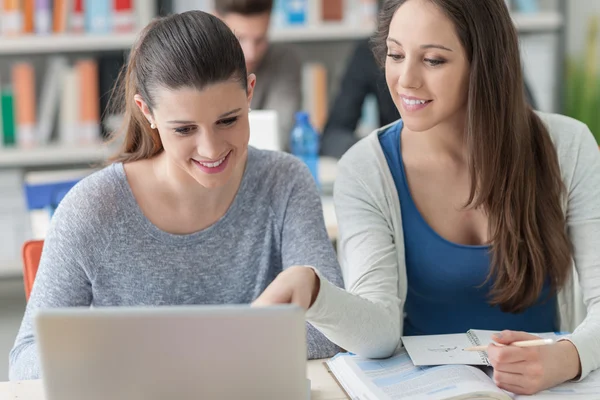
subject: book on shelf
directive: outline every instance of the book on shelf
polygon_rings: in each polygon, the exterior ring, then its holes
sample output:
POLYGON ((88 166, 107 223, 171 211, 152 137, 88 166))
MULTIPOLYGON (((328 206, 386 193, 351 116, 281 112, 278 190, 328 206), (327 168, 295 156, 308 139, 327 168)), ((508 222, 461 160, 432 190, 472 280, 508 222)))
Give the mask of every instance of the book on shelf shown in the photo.
MULTIPOLYGON (((377 0, 274 0, 271 22, 273 27, 280 28, 310 26, 317 26, 321 24, 331 24, 352 25, 356 23, 365 23, 374 26, 376 21, 377 11, 377 0)), ((214 0, 172 0, 172 12, 179 13, 191 10, 200 10, 208 12, 214 12, 214 0)))
POLYGON ((112 32, 117 33, 130 33, 136 29, 136 17, 133 0, 1 0, 0 27, 0 34, 7 36, 29 35, 34 34, 41 35, 71 33, 78 33, 107 34, 112 32))
POLYGON ((470 399, 485 400, 523 400, 527 399, 546 400, 572 400, 600 398, 600 370, 593 372, 580 382, 567 382, 532 396, 521 396, 512 394, 497 387, 493 380, 493 370, 489 367, 466 365, 446 365, 425 367, 415 366, 404 348, 391 357, 384 359, 368 359, 349 353, 340 353, 327 362, 328 368, 351 399, 388 400, 466 400, 470 399))
POLYGON ((299 26, 314 26, 335 24, 351 26, 356 26, 356 24, 366 24, 370 26, 375 26, 377 15, 377 0, 275 0, 272 22, 275 27, 280 28, 299 26))
POLYGON ((312 62, 306 63, 302 66, 302 106, 303 110, 309 113, 311 122, 314 128, 319 132, 323 132, 324 127, 327 119, 328 111, 328 97, 327 70, 324 64, 312 62))
POLYGON ((0 14, 1 18, 0 23, 0 30, 3 36, 4 35, 10 36, 20 34, 23 30, 23 12, 20 6, 20 0, 2 0, 2 9, 0 14))
POLYGON ((14 98, 12 85, 3 85, 0 91, 0 95, 2 127, 2 138, 1 143, 3 147, 15 146, 16 142, 14 110, 14 98))
POLYGON ((65 57, 56 56, 50 57, 41 85, 39 96, 36 92, 36 74, 32 62, 22 61, 14 63, 11 68, 10 82, 2 86, 0 114, 2 120, 0 134, 0 143, 5 147, 30 148, 47 145, 54 141, 71 146, 93 145, 100 142, 101 137, 99 77, 98 61, 94 59, 79 59, 71 66, 65 57), (39 103, 35 102, 39 97, 39 103))
POLYGON ((14 92, 14 111, 16 123, 16 133, 17 143, 19 147, 27 148, 32 147, 36 144, 36 111, 35 72, 33 65, 27 62, 18 62, 12 65, 12 80, 14 92))

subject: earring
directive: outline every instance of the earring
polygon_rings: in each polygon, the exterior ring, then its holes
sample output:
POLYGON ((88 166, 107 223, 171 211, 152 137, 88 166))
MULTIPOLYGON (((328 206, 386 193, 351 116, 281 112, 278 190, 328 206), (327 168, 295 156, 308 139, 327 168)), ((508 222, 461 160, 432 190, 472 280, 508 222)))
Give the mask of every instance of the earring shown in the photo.
POLYGON ((150 124, 151 129, 154 129, 152 130, 156 129, 156 125, 153 123, 150 124))

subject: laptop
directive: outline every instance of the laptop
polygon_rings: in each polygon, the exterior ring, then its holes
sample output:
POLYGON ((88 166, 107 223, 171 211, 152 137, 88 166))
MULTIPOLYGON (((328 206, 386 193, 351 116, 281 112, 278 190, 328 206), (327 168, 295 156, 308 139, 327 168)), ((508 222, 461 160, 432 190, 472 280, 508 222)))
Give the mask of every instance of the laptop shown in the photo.
POLYGON ((35 318, 37 340, 46 400, 89 400, 242 399, 272 399, 305 400, 310 397, 306 376, 306 333, 304 313, 299 307, 288 305, 252 309, 249 305, 217 305, 209 306, 71 308, 39 310, 35 318))

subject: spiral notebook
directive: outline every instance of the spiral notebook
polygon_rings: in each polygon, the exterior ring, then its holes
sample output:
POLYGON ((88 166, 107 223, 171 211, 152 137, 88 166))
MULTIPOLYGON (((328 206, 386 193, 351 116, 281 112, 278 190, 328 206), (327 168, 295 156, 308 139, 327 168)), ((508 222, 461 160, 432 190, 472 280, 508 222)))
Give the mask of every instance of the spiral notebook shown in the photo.
MULTIPOLYGON (((486 345, 493 342, 492 337, 497 331, 471 329, 467 332, 463 334, 455 334, 412 336, 402 336, 403 344, 415 366, 450 365, 480 365, 489 366, 490 364, 486 352, 468 351, 463 351, 464 348, 473 346, 486 345)), ((556 340, 568 334, 557 332, 549 332, 545 333, 535 333, 535 335, 544 338, 551 338, 556 340)))

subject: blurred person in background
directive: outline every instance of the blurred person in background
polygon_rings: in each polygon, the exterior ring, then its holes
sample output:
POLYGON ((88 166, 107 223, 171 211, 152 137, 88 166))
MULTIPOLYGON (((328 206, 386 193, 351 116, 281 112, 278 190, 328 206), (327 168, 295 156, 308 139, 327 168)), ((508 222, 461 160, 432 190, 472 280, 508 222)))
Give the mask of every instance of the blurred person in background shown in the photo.
POLYGON ((226 23, 238 38, 244 53, 248 73, 254 73, 259 83, 256 87, 252 104, 252 109, 264 109, 275 110, 278 115, 278 125, 280 142, 285 150, 289 150, 289 135, 295 121, 294 114, 301 109, 301 62, 294 50, 287 45, 270 43, 268 36, 273 4, 273 0, 215 0, 215 14, 226 23))

